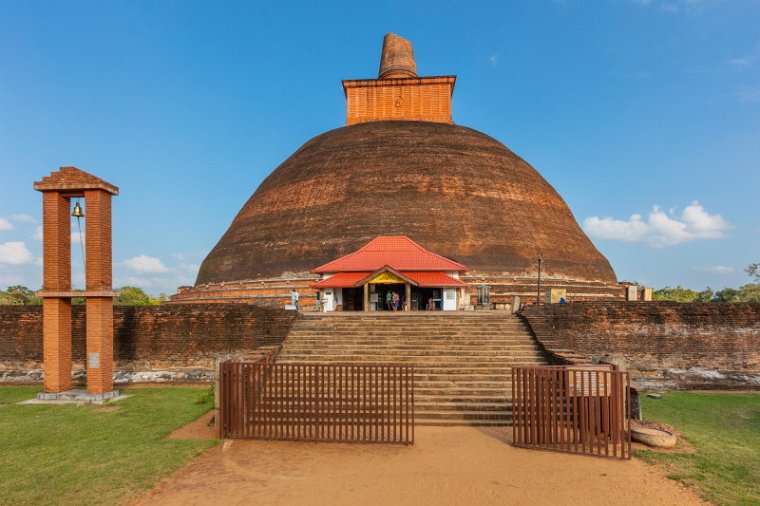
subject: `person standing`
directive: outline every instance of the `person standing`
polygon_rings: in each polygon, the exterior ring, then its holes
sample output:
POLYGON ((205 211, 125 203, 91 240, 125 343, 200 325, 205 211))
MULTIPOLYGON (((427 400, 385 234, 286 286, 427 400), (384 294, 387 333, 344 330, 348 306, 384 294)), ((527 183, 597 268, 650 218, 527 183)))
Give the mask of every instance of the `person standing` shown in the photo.
POLYGON ((398 293, 394 292, 393 291, 392 298, 393 310, 396 311, 399 309, 400 303, 400 298, 398 293))
POLYGON ((392 298, 392 293, 390 290, 386 292, 385 303, 386 308, 387 310, 391 310, 392 298))
POLYGON ((300 309, 299 308, 299 294, 295 288, 293 288, 290 293, 291 299, 291 305, 295 307, 296 310, 300 309))

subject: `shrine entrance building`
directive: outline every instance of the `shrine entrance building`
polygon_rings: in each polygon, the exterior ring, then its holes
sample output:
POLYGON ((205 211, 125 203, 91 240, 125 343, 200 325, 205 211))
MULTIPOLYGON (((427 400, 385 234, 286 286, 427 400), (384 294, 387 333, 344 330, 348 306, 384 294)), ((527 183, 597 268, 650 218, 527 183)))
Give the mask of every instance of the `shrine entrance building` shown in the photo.
POLYGON ((321 311, 407 311, 430 310, 458 310, 465 297, 464 289, 469 285, 458 278, 466 270, 466 266, 426 250, 406 236, 379 236, 358 250, 312 270, 323 278, 309 287, 319 291, 318 299, 321 311))

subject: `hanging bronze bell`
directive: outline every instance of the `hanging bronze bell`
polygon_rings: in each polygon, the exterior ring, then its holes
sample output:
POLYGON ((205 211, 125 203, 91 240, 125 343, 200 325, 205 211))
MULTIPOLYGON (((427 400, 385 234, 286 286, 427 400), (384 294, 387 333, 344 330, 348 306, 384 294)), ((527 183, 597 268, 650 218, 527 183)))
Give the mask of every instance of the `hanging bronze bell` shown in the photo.
POLYGON ((78 218, 83 218, 84 214, 79 202, 76 202, 72 213, 72 216, 78 218))

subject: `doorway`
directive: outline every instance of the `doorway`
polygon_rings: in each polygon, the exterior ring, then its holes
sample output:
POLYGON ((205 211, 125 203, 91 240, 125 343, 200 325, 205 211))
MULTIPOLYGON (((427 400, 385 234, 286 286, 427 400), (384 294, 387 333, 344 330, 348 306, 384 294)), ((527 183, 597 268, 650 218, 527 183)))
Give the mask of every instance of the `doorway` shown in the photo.
POLYGON ((363 311, 363 300, 364 296, 362 287, 358 288, 343 288, 343 295, 344 311, 363 311))
POLYGON ((392 298, 393 293, 398 294, 400 302, 397 310, 401 311, 406 303, 405 286, 404 284, 376 284, 376 292, 378 295, 377 311, 392 311, 392 298))
POLYGON ((413 287, 411 296, 412 298, 412 310, 439 310, 443 308, 442 303, 442 290, 439 288, 431 288, 413 287))

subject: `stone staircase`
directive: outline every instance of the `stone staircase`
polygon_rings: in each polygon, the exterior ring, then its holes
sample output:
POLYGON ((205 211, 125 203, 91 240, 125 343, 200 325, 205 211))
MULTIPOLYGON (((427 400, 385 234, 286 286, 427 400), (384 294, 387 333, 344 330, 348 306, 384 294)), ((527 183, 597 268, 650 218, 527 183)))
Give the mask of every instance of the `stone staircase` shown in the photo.
POLYGON ((345 313, 328 314, 303 314, 292 326, 278 359, 277 363, 406 363, 415 365, 415 396, 416 422, 420 425, 503 425, 511 423, 511 366, 546 363, 529 330, 520 319, 507 313, 496 312, 418 313, 345 313))

